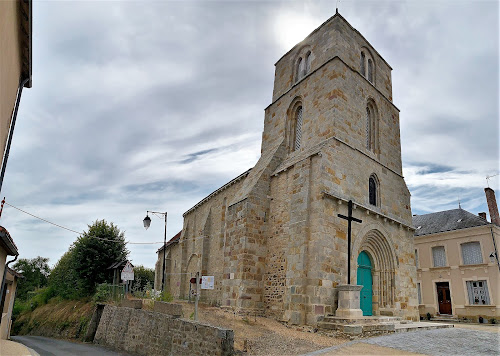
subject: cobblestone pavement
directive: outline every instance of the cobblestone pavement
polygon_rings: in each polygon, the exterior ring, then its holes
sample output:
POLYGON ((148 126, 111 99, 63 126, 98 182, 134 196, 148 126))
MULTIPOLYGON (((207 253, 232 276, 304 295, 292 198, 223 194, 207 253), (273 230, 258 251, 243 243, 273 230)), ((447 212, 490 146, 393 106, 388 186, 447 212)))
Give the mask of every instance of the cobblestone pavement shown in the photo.
POLYGON ((498 333, 457 328, 450 328, 448 329, 442 329, 408 332, 381 336, 362 340, 361 342, 380 346, 396 348, 401 350, 436 356, 445 355, 500 355, 500 336, 498 333))

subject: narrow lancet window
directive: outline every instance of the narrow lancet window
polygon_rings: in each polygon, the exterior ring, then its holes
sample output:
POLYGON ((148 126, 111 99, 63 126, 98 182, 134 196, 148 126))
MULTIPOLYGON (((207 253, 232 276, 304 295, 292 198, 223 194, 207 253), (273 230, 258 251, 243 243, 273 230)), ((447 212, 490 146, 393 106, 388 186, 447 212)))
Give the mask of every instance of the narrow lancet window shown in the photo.
POLYGON ((296 114, 295 131, 295 135, 294 150, 298 150, 300 148, 301 142, 302 119, 303 115, 303 110, 300 106, 297 110, 296 114))
POLYGON ((305 72, 306 74, 310 72, 311 66, 311 52, 309 52, 306 54, 305 65, 305 72))
POLYGON ((372 84, 373 82, 373 72, 372 63, 371 59, 368 59, 368 78, 367 78, 372 84))
POLYGON ((361 52, 361 63, 360 67, 361 69, 361 73, 364 77, 365 75, 365 56, 364 52, 361 52))
POLYGON ((374 177, 372 175, 369 179, 369 201, 370 205, 372 205, 376 206, 377 204, 377 185, 374 177))
POLYGON ((302 58, 299 58, 297 62, 296 73, 296 82, 297 82, 301 79, 302 75, 302 71, 303 63, 302 58))

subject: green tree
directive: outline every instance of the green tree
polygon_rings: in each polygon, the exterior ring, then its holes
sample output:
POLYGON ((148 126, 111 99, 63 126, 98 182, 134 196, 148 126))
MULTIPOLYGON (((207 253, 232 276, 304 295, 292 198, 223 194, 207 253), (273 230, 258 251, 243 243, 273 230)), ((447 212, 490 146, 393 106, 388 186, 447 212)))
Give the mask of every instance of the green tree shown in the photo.
POLYGON ((17 289, 17 298, 24 301, 28 298, 28 292, 45 287, 48 283, 48 277, 50 272, 50 268, 48 264, 49 259, 39 256, 31 259, 20 259, 13 265, 13 269, 23 274, 23 278, 19 279, 17 289))
POLYGON ((145 287, 148 282, 151 287, 154 286, 154 282, 155 272, 152 268, 148 268, 141 265, 139 266, 134 267, 134 280, 132 285, 132 289, 143 291, 145 287))
POLYGON ((94 294, 97 284, 107 282, 109 278, 109 272, 108 267, 115 262, 123 260, 128 257, 129 252, 126 248, 126 244, 124 234, 117 226, 112 223, 108 223, 104 220, 97 220, 93 224, 88 226, 88 231, 83 233, 72 246, 72 252, 74 267, 78 279, 81 286, 87 295, 94 294))
POLYGON ((54 294, 64 299, 77 299, 83 296, 87 295, 82 283, 77 275, 75 266, 73 246, 71 246, 69 250, 65 253, 57 263, 49 276, 49 286, 53 291, 54 294))

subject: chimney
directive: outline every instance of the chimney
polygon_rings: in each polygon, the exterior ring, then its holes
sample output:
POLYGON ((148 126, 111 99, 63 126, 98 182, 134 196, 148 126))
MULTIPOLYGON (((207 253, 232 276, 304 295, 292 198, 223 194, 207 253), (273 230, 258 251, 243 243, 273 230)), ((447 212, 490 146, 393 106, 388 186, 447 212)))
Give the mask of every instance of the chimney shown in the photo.
POLYGON ((500 218, 497 204, 494 190, 488 187, 489 188, 484 188, 485 193, 491 221, 494 225, 500 226, 500 218))
POLYGON ((477 214, 479 215, 478 216, 484 220, 487 220, 486 216, 486 212, 481 212, 477 214))

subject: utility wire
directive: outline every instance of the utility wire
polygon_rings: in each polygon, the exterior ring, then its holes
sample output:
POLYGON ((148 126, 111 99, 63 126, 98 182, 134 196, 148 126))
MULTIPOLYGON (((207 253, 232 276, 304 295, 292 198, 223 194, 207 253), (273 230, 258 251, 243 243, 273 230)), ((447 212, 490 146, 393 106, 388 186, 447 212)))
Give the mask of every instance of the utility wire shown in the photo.
MULTIPOLYGON (((24 213, 33 217, 40 220, 71 232, 78 234, 78 235, 92 237, 100 240, 113 242, 117 242, 117 240, 106 239, 101 237, 86 234, 79 232, 58 224, 52 222, 21 209, 7 202, 5 202, 5 204, 24 213)), ((127 241, 126 244, 163 244, 163 242, 133 242, 127 241)))

